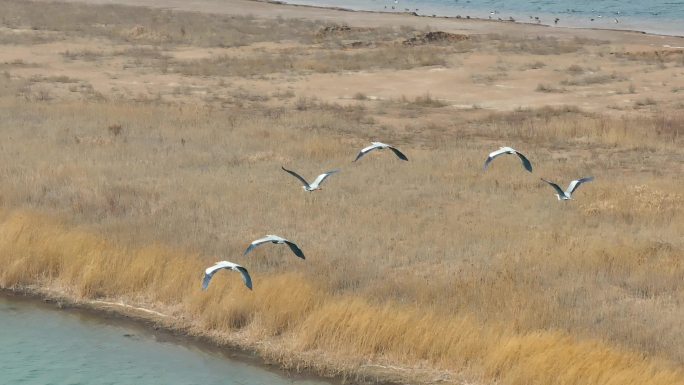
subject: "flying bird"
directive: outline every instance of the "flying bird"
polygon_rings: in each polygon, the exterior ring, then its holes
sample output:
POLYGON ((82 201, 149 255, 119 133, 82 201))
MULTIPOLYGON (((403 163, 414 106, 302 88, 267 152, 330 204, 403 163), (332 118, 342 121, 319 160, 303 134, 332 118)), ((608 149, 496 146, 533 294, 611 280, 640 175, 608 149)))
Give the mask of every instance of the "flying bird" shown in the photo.
POLYGON ((231 262, 225 261, 216 262, 216 264, 206 269, 204 277, 202 284, 202 290, 206 290, 214 274, 218 271, 223 269, 227 269, 239 272, 242 276, 244 282, 248 289, 252 290, 252 281, 247 269, 237 264, 231 262))
POLYGON ((248 247, 243 254, 244 255, 248 254, 252 250, 258 246, 262 244, 270 242, 276 244, 287 244, 292 251, 299 258, 306 259, 302 251, 295 243, 283 238, 276 235, 266 235, 264 238, 258 239, 252 242, 248 247))
POLYGON ((405 161, 408 161, 408 158, 401 152, 396 148, 387 144, 379 142, 373 142, 370 146, 363 148, 358 154, 354 162, 355 162, 370 152, 377 149, 386 149, 388 148, 395 153, 398 158, 405 161))
POLYGON ((589 182, 593 181, 594 177, 587 177, 576 180, 571 181, 566 191, 563 191, 557 184, 542 178, 541 179, 555 189, 557 193, 556 195, 559 201, 562 200, 572 200, 572 194, 582 183, 589 182))
POLYGON ((484 165, 484 170, 486 170, 489 164, 496 158, 502 155, 507 154, 514 154, 518 156, 521 160, 524 167, 527 171, 532 172, 532 166, 529 160, 521 153, 514 149, 510 147, 502 147, 498 150, 490 153, 487 158, 484 165))
POLYGON ((322 189, 321 185, 325 179, 331 175, 340 171, 339 169, 329 171, 320 175, 315 179, 313 183, 309 183, 301 176, 295 172, 287 169, 281 166, 284 171, 292 175, 298 179, 303 185, 304 190, 310 192, 322 189))

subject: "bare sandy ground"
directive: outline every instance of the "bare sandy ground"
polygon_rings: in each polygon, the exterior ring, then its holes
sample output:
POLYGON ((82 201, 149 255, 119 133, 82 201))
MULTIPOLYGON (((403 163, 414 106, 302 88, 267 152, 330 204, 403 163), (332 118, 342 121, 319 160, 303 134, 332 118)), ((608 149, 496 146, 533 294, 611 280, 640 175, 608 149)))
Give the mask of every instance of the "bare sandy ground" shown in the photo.
MULTIPOLYGON (((515 23, 457 19, 418 17, 410 15, 358 12, 240 0, 227 1, 217 0, 178 1, 173 0, 69 0, 95 4, 121 4, 168 8, 180 10, 273 18, 277 17, 314 19, 360 27, 385 27, 408 26, 420 30, 427 29, 475 35, 494 34, 524 38, 539 36, 567 39, 578 38, 600 40, 607 44, 588 48, 589 52, 544 56, 512 52, 476 52, 459 56, 456 63, 448 68, 419 68, 403 71, 391 70, 358 71, 353 73, 315 74, 295 78, 281 75, 269 76, 269 80, 231 79, 234 84, 262 93, 287 88, 299 96, 315 96, 328 101, 346 100, 357 94, 369 95, 373 99, 387 99, 405 96, 411 98, 428 93, 457 108, 476 107, 503 110, 540 105, 576 105, 590 110, 623 109, 631 107, 641 99, 671 100, 673 91, 684 87, 684 73, 681 66, 655 70, 653 66, 614 60, 610 57, 616 52, 679 51, 684 44, 684 38, 651 35, 634 32, 561 28, 515 23), (551 87, 563 92, 537 92, 540 84, 554 84, 567 79, 564 69, 574 64, 592 68, 603 74, 619 74, 620 81, 586 87, 551 87), (519 70, 527 64, 540 61, 545 64, 543 69, 519 70), (485 81, 476 81, 482 75, 485 81)), ((59 54, 67 50, 96 50, 112 46, 106 42, 86 39, 35 46, 12 46, 3 48, 0 61, 7 62, 18 60, 39 64, 36 68, 11 70, 14 75, 33 76, 46 72, 82 79, 89 82, 97 91, 107 95, 119 93, 133 95, 167 93, 180 86, 190 87, 199 96, 213 85, 215 79, 189 79, 175 75, 144 74, 125 70, 120 58, 102 63, 75 62, 65 63, 59 54)), ((168 53, 179 58, 198 58, 227 54, 225 50, 186 47, 168 53)), ((275 51, 283 49, 282 44, 268 47, 275 51)))
MULTIPOLYGON (((288 92, 300 97, 316 97, 328 102, 349 103, 355 95, 367 95, 367 103, 404 97, 411 99, 428 94, 457 109, 479 108, 503 110, 549 105, 574 105, 590 111, 624 112, 639 107, 660 106, 677 108, 684 85, 684 61, 684 38, 650 35, 631 32, 560 28, 479 20, 436 19, 406 15, 343 11, 308 7, 280 5, 253 1, 229 1, 203 0, 187 2, 173 1, 86 0, 94 4, 107 3, 136 4, 204 12, 265 17, 297 17, 362 27, 379 26, 407 26, 420 30, 440 30, 477 36, 504 36, 508 39, 533 40, 537 37, 562 41, 577 41, 578 50, 574 52, 541 55, 531 52, 498 49, 494 40, 489 45, 486 40, 468 52, 449 54, 447 65, 420 67, 404 70, 380 68, 376 69, 328 73, 274 73, 263 76, 189 76, 147 68, 129 57, 111 54, 126 49, 129 45, 100 38, 71 38, 43 44, 3 46, 0 60, 5 70, 18 77, 65 76, 91 85, 95 91, 107 97, 134 98, 162 97, 189 102, 195 97, 203 100, 225 98, 238 87, 257 96, 288 92), (95 52, 102 56, 94 60, 65 60, 65 52, 95 52), (646 60, 633 60, 639 55, 645 55, 646 60), (572 71, 573 66, 582 70, 572 71)), ((321 47, 289 43, 257 43, 241 47, 229 48, 178 46, 164 48, 162 53, 177 60, 192 60, 230 56, 247 56, 256 52, 278 54, 293 48, 317 52, 321 47)), ((77 96, 73 84, 43 84, 55 94, 77 96)), ((43 33, 26 29, 0 32, 27 34, 43 33)), ((364 51, 343 49, 347 53, 364 51)))

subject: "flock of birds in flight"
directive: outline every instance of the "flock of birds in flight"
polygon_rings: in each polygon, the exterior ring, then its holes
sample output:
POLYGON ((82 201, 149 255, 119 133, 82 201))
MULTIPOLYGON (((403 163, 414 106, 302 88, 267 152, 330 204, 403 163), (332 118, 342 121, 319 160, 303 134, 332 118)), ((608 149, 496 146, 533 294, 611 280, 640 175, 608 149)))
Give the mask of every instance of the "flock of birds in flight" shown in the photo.
MULTIPOLYGON (((404 8, 404 12, 414 13, 416 16, 419 11, 418 7, 413 10, 408 8, 404 8)), ((530 14, 529 19, 536 21, 537 24, 541 24, 542 20, 537 16, 531 16, 530 14)), ((489 12, 489 19, 492 20, 495 15, 499 14, 497 10, 489 12)), ((393 0, 395 5, 391 6, 391 10, 397 10, 399 0, 393 0)), ((592 22, 598 19, 602 19, 603 17, 600 13, 598 15, 589 19, 592 22)), ((565 13, 574 13, 579 12, 574 9, 567 8, 565 13)), ((554 20, 554 24, 557 25, 561 18, 555 17, 554 20)), ((614 17, 613 19, 614 23, 618 24, 620 22, 618 18, 614 17)), ((517 21, 511 16, 506 20, 513 22, 517 21)), ((620 15, 620 11, 615 11, 614 14, 618 16, 620 15)), ((498 21, 505 21, 501 17, 497 17, 498 21)), ((593 8, 590 13, 594 14, 596 12, 593 8)), ((388 5, 384 5, 384 9, 388 9, 388 5)), ((461 15, 457 15, 456 18, 460 19, 461 15)), ((466 16, 467 20, 471 18, 470 16, 466 16)), ((436 17, 436 14, 432 14, 432 17, 436 17)), ((455 0, 456 4, 459 0, 455 0)), ((657 15, 657 13, 653 13, 651 14, 657 15)))
MULTIPOLYGON (((229 261, 220 261, 205 270, 202 286, 202 291, 207 289, 214 274, 221 270, 232 270, 240 273, 247 288, 252 289, 252 280, 247 269, 240 265, 229 261)), ((242 255, 246 255, 259 246, 268 243, 287 245, 298 258, 305 259, 305 255, 296 243, 276 235, 267 235, 250 243, 242 255)), ((556 192, 557 200, 562 201, 572 200, 572 195, 581 184, 592 181, 594 177, 586 177, 571 181, 567 189, 563 190, 559 185, 543 178, 540 179, 550 185, 556 192)), ((311 183, 297 173, 280 166, 283 170, 299 180, 305 191, 310 192, 321 190, 322 183, 330 176, 340 171, 338 168, 321 174, 311 183)), ((485 171, 493 160, 504 155, 515 155, 519 157, 525 170, 532 173, 532 164, 525 155, 510 147, 503 147, 490 153, 485 162, 483 167, 485 171)), ((408 161, 407 157, 396 147, 380 142, 372 142, 370 146, 363 148, 358 154, 353 162, 357 161, 372 151, 390 149, 400 160, 408 161)))

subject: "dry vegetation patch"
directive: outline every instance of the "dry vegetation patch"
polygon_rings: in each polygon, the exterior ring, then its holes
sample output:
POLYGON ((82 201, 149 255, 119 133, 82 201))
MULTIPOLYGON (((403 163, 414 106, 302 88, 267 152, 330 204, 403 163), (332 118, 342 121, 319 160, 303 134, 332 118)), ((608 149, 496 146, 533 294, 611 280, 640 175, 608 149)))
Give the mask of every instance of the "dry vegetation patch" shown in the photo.
POLYGON ((247 76, 286 72, 308 72, 327 73, 343 71, 354 71, 380 69, 410 69, 416 67, 446 65, 443 49, 428 47, 403 47, 399 45, 392 45, 366 50, 356 50, 351 52, 323 50, 317 51, 311 51, 303 49, 296 49, 286 50, 279 53, 263 53, 246 57, 227 56, 183 62, 174 62, 169 70, 192 76, 247 76))
POLYGON ((607 43, 603 41, 576 37, 572 39, 559 39, 555 37, 539 36, 528 38, 523 38, 515 36, 493 34, 489 34, 484 36, 478 36, 476 40, 481 47, 489 47, 495 50, 503 52, 527 53, 535 55, 557 55, 580 52, 589 47, 602 45, 607 43))
POLYGON ((11 29, 29 29, 41 31, 57 31, 72 36, 82 37, 86 36, 103 37, 122 42, 133 42, 141 44, 189 45, 213 47, 227 47, 247 45, 255 42, 289 40, 312 42, 315 37, 316 31, 323 23, 315 22, 299 19, 258 19, 248 16, 240 17, 190 12, 178 12, 138 7, 115 5, 91 5, 70 3, 44 2, 37 4, 30 1, 14 0, 1 0, 0 5, 3 10, 2 26, 11 29), (39 6, 40 12, 35 11, 39 6))

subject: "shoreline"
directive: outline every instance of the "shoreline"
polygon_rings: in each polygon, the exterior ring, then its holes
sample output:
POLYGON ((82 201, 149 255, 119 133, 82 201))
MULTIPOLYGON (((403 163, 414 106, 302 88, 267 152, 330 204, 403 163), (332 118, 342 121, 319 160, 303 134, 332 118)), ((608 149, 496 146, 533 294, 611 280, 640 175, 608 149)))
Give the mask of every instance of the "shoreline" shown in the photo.
MULTIPOLYGON (((599 28, 556 26, 523 22, 502 21, 471 17, 470 19, 447 16, 434 17, 404 12, 393 13, 369 10, 357 10, 341 7, 329 7, 305 4, 293 4, 275 0, 235 0, 228 2, 217 0, 197 0, 190 4, 177 0, 59 0, 63 2, 96 5, 114 4, 130 6, 191 12, 247 16, 258 18, 283 18, 317 20, 360 27, 393 27, 405 25, 417 28, 428 28, 447 32, 469 34, 511 34, 521 36, 542 33, 551 36, 568 38, 577 37, 605 40, 620 44, 670 45, 675 46, 684 45, 684 35, 674 35, 651 33, 638 30, 599 28)), ((34 0, 38 2, 48 2, 52 0, 34 0)))
POLYGON ((580 30, 633 33, 652 36, 656 36, 680 38, 684 38, 684 32, 678 33, 667 33, 628 28, 623 29, 619 28, 609 28, 593 27, 581 25, 568 25, 558 26, 542 23, 533 23, 524 21, 498 20, 484 18, 476 16, 470 16, 462 17, 436 14, 435 16, 408 11, 398 11, 394 12, 363 9, 357 9, 334 6, 289 3, 289 2, 277 0, 247 0, 251 1, 276 5, 294 7, 303 7, 324 10, 355 13, 369 13, 381 15, 400 15, 416 17, 428 19, 439 19, 457 21, 470 21, 499 23, 532 27, 538 27, 557 28, 569 30, 580 30))
MULTIPOLYGON (((113 302, 97 300, 79 300, 68 297, 58 292, 34 287, 16 288, 16 289, 0 287, 0 297, 16 301, 24 301, 43 305, 54 311, 64 311, 77 313, 101 320, 130 327, 157 336, 163 337, 163 341, 185 346, 193 346, 210 353, 218 356, 222 359, 236 361, 254 366, 260 369, 287 377, 293 380, 312 380, 325 382, 331 385, 340 385, 346 383, 347 376, 339 375, 328 376, 311 368, 299 369, 288 369, 275 360, 269 359, 259 352, 257 348, 225 341, 221 341, 208 335, 193 333, 188 325, 179 325, 173 323, 181 321, 172 316, 121 302, 113 302)), ((400 383, 388 381, 380 381, 376 378, 360 375, 359 379, 367 384, 380 385, 397 385, 400 383)))

